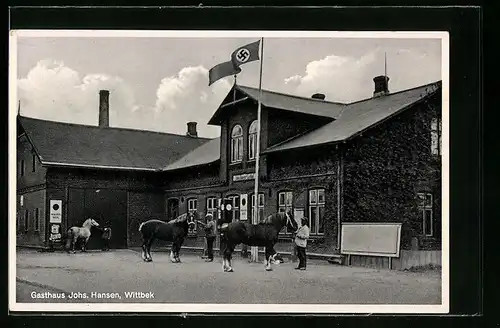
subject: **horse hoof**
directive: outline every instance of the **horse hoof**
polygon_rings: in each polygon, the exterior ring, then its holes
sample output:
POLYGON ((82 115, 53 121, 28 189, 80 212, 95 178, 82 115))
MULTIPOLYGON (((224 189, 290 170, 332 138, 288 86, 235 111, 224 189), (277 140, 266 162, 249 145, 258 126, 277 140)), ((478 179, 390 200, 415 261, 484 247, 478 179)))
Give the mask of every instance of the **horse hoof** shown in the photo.
POLYGON ((271 268, 265 268, 266 271, 273 271, 273 269, 271 268))

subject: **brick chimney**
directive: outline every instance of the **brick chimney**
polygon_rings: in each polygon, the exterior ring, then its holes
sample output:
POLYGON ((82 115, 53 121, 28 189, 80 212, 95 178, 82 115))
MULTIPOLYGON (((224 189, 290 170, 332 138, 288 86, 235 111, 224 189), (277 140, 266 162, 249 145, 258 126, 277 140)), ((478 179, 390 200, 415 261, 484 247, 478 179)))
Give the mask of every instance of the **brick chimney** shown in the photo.
POLYGON ((388 84, 389 78, 389 77, 381 75, 374 78, 373 80, 375 84, 375 88, 374 90, 373 97, 378 97, 383 96, 389 94, 388 84))
POLYGON ((320 93, 316 93, 312 95, 311 98, 321 100, 325 100, 326 97, 325 94, 320 93))
POLYGON ((99 95, 99 127, 109 127, 109 91, 107 90, 100 90, 99 95))
POLYGON ((196 137, 198 136, 197 131, 197 122, 188 122, 187 125, 187 131, 186 135, 192 137, 196 137))

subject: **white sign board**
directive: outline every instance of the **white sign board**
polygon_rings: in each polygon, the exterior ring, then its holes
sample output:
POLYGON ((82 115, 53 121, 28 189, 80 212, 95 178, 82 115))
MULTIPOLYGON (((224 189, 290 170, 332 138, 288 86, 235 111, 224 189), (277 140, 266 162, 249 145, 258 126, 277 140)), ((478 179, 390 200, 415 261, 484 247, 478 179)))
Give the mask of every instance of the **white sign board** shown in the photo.
POLYGON ((61 223, 62 221, 62 200, 50 200, 50 213, 49 215, 50 219, 50 223, 61 223))
POLYGON ((382 256, 385 257, 399 257, 400 250, 401 228, 401 223, 343 223, 341 233, 341 254, 354 255, 382 256))
POLYGON ((241 194, 240 197, 240 220, 248 220, 248 208, 248 195, 246 194, 241 194))
POLYGON ((247 174, 243 174, 235 175, 233 176, 233 180, 234 182, 241 181, 251 180, 255 179, 255 173, 251 173, 247 174))

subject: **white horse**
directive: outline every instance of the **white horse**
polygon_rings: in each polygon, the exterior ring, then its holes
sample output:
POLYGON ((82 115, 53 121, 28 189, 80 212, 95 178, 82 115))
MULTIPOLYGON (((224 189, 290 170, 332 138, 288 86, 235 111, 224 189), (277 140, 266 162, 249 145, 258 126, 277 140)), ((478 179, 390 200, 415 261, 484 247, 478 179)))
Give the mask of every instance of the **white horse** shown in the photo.
POLYGON ((99 227, 99 225, 93 218, 89 218, 83 223, 82 227, 78 227, 74 226, 69 229, 67 233, 67 251, 69 252, 70 248, 72 248, 72 252, 75 253, 75 246, 79 238, 83 240, 82 252, 85 252, 88 241, 91 235, 91 227, 94 226, 99 227))

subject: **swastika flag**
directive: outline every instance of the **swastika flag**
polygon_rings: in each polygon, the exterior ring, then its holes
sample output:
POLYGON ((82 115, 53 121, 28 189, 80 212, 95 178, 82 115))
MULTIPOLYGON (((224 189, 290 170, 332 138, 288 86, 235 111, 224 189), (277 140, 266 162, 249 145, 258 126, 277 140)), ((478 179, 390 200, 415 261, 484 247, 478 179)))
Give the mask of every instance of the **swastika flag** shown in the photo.
POLYGON ((217 65, 209 70, 209 86, 218 80, 231 75, 235 75, 241 72, 240 66, 243 64, 254 61, 259 60, 259 54, 260 40, 255 42, 242 46, 235 50, 231 55, 231 60, 217 65))
POLYGON ((260 40, 240 47, 233 52, 231 56, 231 60, 236 68, 243 64, 254 61, 259 60, 259 54, 260 40))

